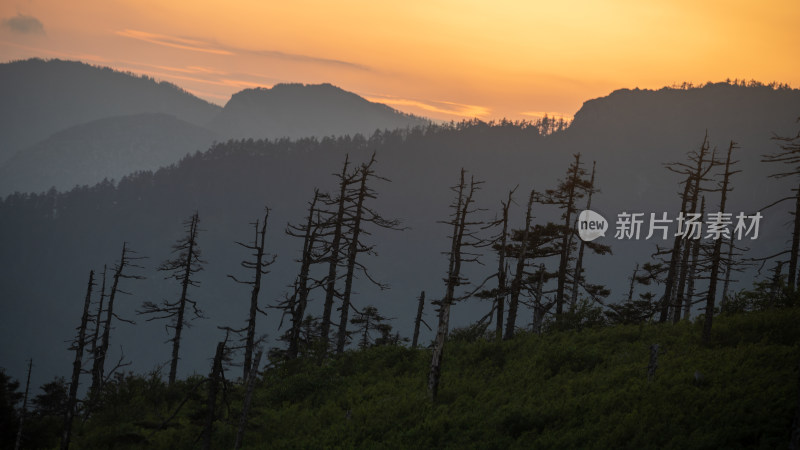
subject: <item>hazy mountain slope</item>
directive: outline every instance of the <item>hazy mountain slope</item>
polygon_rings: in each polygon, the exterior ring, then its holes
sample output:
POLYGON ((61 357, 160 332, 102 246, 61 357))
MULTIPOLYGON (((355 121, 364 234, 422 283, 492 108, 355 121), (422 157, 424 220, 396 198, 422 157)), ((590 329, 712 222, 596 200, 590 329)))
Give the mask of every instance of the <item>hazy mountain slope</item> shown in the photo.
POLYGON ((233 138, 283 138, 319 137, 360 133, 370 135, 377 129, 392 129, 425 124, 427 120, 401 113, 385 105, 370 102, 355 94, 328 84, 313 85, 293 84, 279 84, 269 89, 260 88, 244 90, 233 95, 223 110, 212 122, 210 127, 222 136, 233 138))
POLYGON ((143 113, 166 113, 197 125, 204 125, 220 110, 219 106, 211 104, 167 82, 156 82, 153 78, 142 77, 72 61, 32 59, 0 64, 0 162, 8 159, 16 152, 46 138, 56 132, 78 124, 109 117, 143 113))
POLYGON ((117 180, 130 173, 141 170, 154 170, 174 163, 187 154, 207 150, 216 136, 210 131, 166 114, 140 114, 102 119, 75 126, 56 133, 47 139, 18 153, 0 167, 0 193, 21 192, 41 192, 53 187, 61 191, 68 190, 77 185, 93 185, 105 178, 117 180))
POLYGON ((393 129, 426 124, 427 120, 401 113, 385 105, 370 102, 357 95, 328 84, 318 85, 284 84, 268 89, 249 89, 235 94, 224 109, 206 102, 171 84, 72 61, 30 59, 0 65, 0 193, 39 191, 55 186, 62 191, 78 184, 91 184, 143 169, 153 169, 176 162, 188 150, 206 149, 212 138, 270 138, 370 134, 377 129, 393 129), (177 118, 160 121, 155 116, 130 118, 140 114, 165 114, 177 118), (196 128, 192 131, 189 124, 199 127, 209 126, 213 132, 196 128))
MULTIPOLYGON (((789 134, 797 131, 794 99, 781 109, 778 101, 741 101, 732 107, 711 88, 673 92, 682 123, 671 127, 652 126, 644 133, 645 123, 663 123, 658 101, 653 100, 647 114, 627 112, 629 105, 616 94, 588 104, 629 118, 630 126, 594 126, 591 121, 608 121, 610 112, 580 116, 573 129, 543 138, 534 128, 473 123, 447 128, 381 133, 367 140, 357 138, 271 142, 239 141, 221 144, 174 167, 125 179, 116 187, 110 184, 58 194, 11 196, 0 204, 0 299, 4 313, 0 320, 0 338, 13 344, 0 348, 0 360, 7 361, 13 376, 20 377, 25 359, 33 356, 43 373, 56 373, 69 366, 69 354, 51 350, 71 336, 81 308, 87 270, 113 264, 123 240, 149 259, 144 262, 147 280, 125 282, 124 289, 135 294, 120 301, 120 314, 130 317, 143 301, 174 297, 178 285, 161 279, 152 269, 169 254, 171 244, 181 235, 181 221, 198 209, 201 221, 200 245, 209 263, 200 275, 201 286, 192 294, 210 317, 187 331, 180 372, 206 371, 209 350, 220 337, 216 325, 240 326, 247 312, 247 290, 225 277, 230 273, 247 277, 238 264, 248 253, 232 243, 252 237, 251 222, 260 217, 265 204, 271 208, 268 249, 279 256, 261 291, 263 305, 282 299, 295 276, 301 242, 281 234, 287 222, 300 222, 315 185, 324 191, 334 190, 333 176, 347 152, 355 164, 365 161, 373 150, 377 152, 377 173, 393 180, 373 186, 380 196, 369 205, 386 216, 401 218, 410 229, 402 232, 369 231, 379 256, 364 259, 376 278, 392 286, 382 292, 360 279, 355 286, 354 306, 376 305, 405 336, 409 334, 420 289, 433 301, 442 295, 442 279, 447 263, 441 253, 448 248, 447 227, 436 222, 446 218, 460 167, 486 182, 476 196, 477 206, 488 209, 480 217, 491 221, 508 189, 520 185, 511 217, 514 228, 522 221, 521 201, 530 189, 547 190, 563 177, 573 152, 582 152, 588 169, 596 159, 599 189, 592 205, 613 223, 618 212, 632 211, 678 214, 678 177, 662 168, 662 163, 681 159, 686 151, 700 144, 707 123, 712 142, 724 148, 730 138, 740 142, 741 173, 734 177, 729 207, 733 211, 752 211, 785 194, 795 185, 765 179, 773 169, 758 162, 758 155, 773 147, 771 133, 789 134), (701 112, 692 105, 699 96, 718 106, 701 112)), ((619 300, 635 263, 647 261, 660 241, 617 242, 610 234, 601 242, 612 246, 613 256, 586 258, 586 275, 590 283, 604 283, 612 289, 611 301, 619 300)), ((115 353, 122 344, 128 357, 145 370, 169 358, 162 324, 141 323, 135 327, 119 324, 112 339, 115 353)), ((769 254, 784 245, 789 232, 784 223, 790 218, 784 209, 771 209, 762 222, 762 239, 747 244, 757 257, 769 254)), ((454 306, 452 323, 456 326, 478 319, 490 309, 487 303, 471 300, 454 306)), ((257 327, 274 343, 280 316, 276 311, 257 327)), ((477 282, 485 278, 495 259, 487 255, 484 267, 468 268, 465 273, 477 282)), ((533 213, 538 224, 558 217, 559 211, 538 204, 533 213)), ((318 315, 321 306, 318 292, 312 299, 309 312, 318 315)), ((530 311, 520 311, 518 326, 529 324, 530 311)), ((780 99, 798 97, 795 91, 777 91, 780 99)), ((739 276, 746 287, 753 274, 739 276)), ((709 206, 719 200, 709 193, 709 206)))

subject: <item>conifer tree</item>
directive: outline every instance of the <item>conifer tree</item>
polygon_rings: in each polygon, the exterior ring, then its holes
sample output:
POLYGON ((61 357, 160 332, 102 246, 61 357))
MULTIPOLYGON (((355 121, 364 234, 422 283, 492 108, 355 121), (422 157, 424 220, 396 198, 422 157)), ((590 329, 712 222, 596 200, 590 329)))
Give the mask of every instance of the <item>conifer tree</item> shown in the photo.
POLYGON ((173 253, 177 254, 174 258, 166 260, 159 266, 157 270, 169 273, 164 279, 174 279, 180 283, 181 289, 180 297, 174 301, 164 300, 160 305, 147 301, 143 303, 142 310, 137 313, 150 316, 147 321, 166 319, 170 322, 166 325, 166 329, 172 329, 174 334, 170 340, 172 344, 172 351, 168 384, 173 385, 176 379, 182 333, 185 326, 189 326, 191 320, 204 317, 202 310, 198 307, 197 302, 189 298, 188 291, 190 286, 197 287, 200 283, 193 277, 203 269, 204 262, 201 258, 201 253, 198 245, 199 221, 199 216, 196 211, 184 224, 187 234, 173 245, 173 253), (187 318, 187 306, 191 307, 191 318, 187 318))

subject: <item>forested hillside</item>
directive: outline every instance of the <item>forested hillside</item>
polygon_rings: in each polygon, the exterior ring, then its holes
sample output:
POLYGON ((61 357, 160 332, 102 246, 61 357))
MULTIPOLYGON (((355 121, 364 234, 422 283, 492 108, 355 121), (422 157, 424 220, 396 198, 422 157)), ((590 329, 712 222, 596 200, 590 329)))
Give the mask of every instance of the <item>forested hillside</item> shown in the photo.
MULTIPOLYGON (((765 312, 729 313, 716 322, 712 346, 700 346, 701 322, 672 325, 620 325, 603 327, 596 321, 568 331, 551 331, 542 335, 523 333, 510 341, 494 342, 477 329, 462 329, 451 332, 440 398, 431 404, 424 385, 431 351, 378 342, 364 350, 350 351, 321 365, 313 353, 292 361, 275 360, 268 365, 254 387, 240 448, 633 448, 787 448, 798 399, 798 312, 796 307, 765 312), (657 347, 655 360, 650 356, 654 343, 657 347)), ((231 378, 219 382, 213 417, 209 422, 211 382, 204 372, 167 387, 160 372, 119 375, 107 387, 88 420, 76 423, 75 448, 137 448, 192 449, 210 443, 213 448, 231 448, 236 443, 246 389, 231 378)), ((64 384, 51 387, 51 396, 39 395, 27 423, 26 442, 29 447, 58 445, 64 384)))

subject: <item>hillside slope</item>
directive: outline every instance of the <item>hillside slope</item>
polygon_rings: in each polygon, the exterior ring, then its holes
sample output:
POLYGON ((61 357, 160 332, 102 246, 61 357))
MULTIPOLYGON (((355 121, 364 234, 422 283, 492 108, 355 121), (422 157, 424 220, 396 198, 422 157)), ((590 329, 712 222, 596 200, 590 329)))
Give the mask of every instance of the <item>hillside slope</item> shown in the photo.
MULTIPOLYGON (((456 329, 446 347, 440 396, 431 404, 425 389, 431 350, 389 346, 349 352, 320 366, 313 358, 278 364, 266 370, 255 389, 243 448, 658 448, 685 449, 786 448, 798 401, 799 311, 795 308, 721 317, 715 325, 712 347, 700 346, 701 322, 675 325, 635 325, 556 332, 543 335, 524 334, 497 344, 456 329), (652 377, 648 376, 651 344, 659 344, 658 366, 652 377)), ((75 431, 75 442, 82 448, 103 448, 110 443, 129 442, 133 447, 190 449, 205 427, 207 387, 202 376, 191 377, 170 389, 152 375, 129 376, 113 384, 104 399, 106 405, 75 431), (177 416, 165 422, 175 410, 177 416)), ((244 390, 240 384, 222 394, 213 435, 213 446, 228 447, 234 441, 244 390)))
POLYGON ((187 154, 207 150, 217 136, 212 132, 167 114, 137 114, 96 120, 55 133, 47 139, 19 153, 0 166, 0 193, 21 192, 42 192, 52 187, 60 191, 66 191, 78 185, 93 185, 105 179, 118 180, 132 172, 144 170, 156 170, 174 163, 187 154))
POLYGON ((146 113, 160 113, 169 114, 196 125, 205 125, 219 111, 220 107, 200 99, 172 84, 96 66, 74 61, 30 59, 0 64, 0 157, 0 163, 8 159, 18 151, 45 139, 54 133, 76 125, 99 119, 116 116, 146 113))

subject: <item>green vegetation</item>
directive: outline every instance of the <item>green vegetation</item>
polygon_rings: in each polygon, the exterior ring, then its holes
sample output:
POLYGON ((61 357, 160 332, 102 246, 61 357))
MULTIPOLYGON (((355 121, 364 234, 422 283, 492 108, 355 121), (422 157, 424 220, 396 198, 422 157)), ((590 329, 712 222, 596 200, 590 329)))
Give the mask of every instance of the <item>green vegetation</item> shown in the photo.
MULTIPOLYGON (((430 403, 425 386, 431 350, 385 345, 345 353, 320 365, 316 359, 304 358, 275 364, 266 370, 256 386, 243 448, 740 448, 785 448, 797 403, 800 309, 793 307, 776 310, 722 315, 715 321, 711 346, 701 346, 702 317, 693 323, 591 326, 578 330, 552 331, 543 335, 520 333, 511 341, 489 342, 489 333, 455 329, 445 350, 441 389, 436 403, 430 403), (658 367, 651 381, 647 376, 651 344, 659 344, 658 367)), ((94 414, 85 422, 76 419, 74 439, 75 448, 153 448, 188 449, 200 447, 207 416, 207 379, 198 376, 178 381, 169 388, 158 373, 143 376, 130 374, 107 383, 94 414)), ((212 442, 213 448, 233 448, 244 391, 243 386, 232 383, 220 391, 212 442)), ((57 445, 58 427, 54 426, 52 445, 57 445)))

